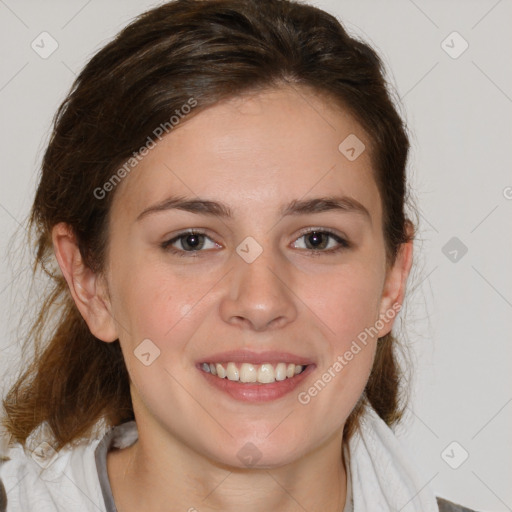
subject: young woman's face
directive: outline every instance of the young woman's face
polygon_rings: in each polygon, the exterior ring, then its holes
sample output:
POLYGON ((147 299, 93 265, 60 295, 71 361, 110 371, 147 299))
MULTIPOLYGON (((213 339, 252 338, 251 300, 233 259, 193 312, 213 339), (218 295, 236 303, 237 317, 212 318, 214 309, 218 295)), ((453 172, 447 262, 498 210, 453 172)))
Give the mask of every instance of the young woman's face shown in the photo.
POLYGON ((228 465, 274 466, 289 463, 341 436, 343 425, 363 391, 372 366, 378 337, 390 331, 395 314, 391 277, 387 279, 381 203, 371 163, 367 136, 349 114, 303 89, 283 88, 218 104, 185 121, 155 145, 118 187, 111 211, 107 277, 111 311, 131 379, 131 390, 137 422, 149 433, 228 465), (211 363, 218 375, 204 370, 211 363), (219 378, 224 369, 230 378, 219 378))

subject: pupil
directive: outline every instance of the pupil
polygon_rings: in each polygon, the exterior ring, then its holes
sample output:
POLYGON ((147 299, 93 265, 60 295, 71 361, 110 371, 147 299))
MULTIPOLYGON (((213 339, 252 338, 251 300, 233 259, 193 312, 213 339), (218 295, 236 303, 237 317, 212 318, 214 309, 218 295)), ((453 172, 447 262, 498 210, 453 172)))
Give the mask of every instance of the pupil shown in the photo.
POLYGON ((191 234, 186 237, 185 241, 185 245, 191 248, 196 248, 201 245, 200 242, 200 235, 195 234, 191 234))
POLYGON ((313 232, 309 235, 308 239, 310 243, 313 247, 318 247, 326 245, 322 242, 322 239, 323 233, 313 232))

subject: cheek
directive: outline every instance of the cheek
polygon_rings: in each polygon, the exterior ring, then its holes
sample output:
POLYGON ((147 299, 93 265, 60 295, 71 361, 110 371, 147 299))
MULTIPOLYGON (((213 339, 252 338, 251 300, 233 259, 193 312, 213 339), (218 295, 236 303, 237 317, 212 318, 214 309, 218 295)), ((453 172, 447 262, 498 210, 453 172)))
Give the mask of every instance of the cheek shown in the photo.
POLYGON ((181 410, 186 418, 185 412, 190 405, 178 380, 188 387, 184 380, 194 371, 190 366, 190 341, 207 318, 206 303, 198 302, 208 289, 207 283, 198 284, 196 280, 189 280, 180 279, 167 272, 157 270, 146 265, 140 271, 125 275, 118 290, 117 310, 121 320, 123 333, 120 339, 123 350, 125 362, 132 384, 137 391, 135 395, 144 403, 143 407, 151 409, 156 416, 165 418, 177 428, 179 422, 167 417, 169 410, 181 410), (163 401, 160 397, 167 397, 163 401))
POLYGON ((131 339, 131 344, 135 344, 146 338, 153 339, 159 345, 183 324, 187 322, 187 318, 197 311, 196 307, 208 284, 207 280, 181 277, 177 272, 170 272, 168 267, 145 260, 124 266, 120 264, 112 273, 112 281, 116 283, 115 294, 113 298, 114 311, 118 316, 125 337, 131 339))
POLYGON ((377 341, 376 331, 372 329, 378 319, 380 296, 382 289, 382 276, 377 272, 369 272, 366 264, 361 263, 346 266, 329 273, 328 279, 318 281, 318 276, 304 276, 298 283, 300 297, 313 313, 324 334, 326 342, 323 348, 315 381, 309 387, 302 390, 298 397, 298 401, 312 416, 325 418, 326 430, 333 429, 347 418, 365 388, 373 363, 377 341))
POLYGON ((303 279, 300 293, 307 305, 311 308, 326 327, 326 332, 338 349, 343 349, 346 343, 360 334, 364 329, 373 325, 377 321, 382 288, 382 279, 377 273, 371 273, 362 265, 348 265, 339 270, 331 272, 325 280, 320 280, 312 277, 303 279))
POLYGON ((368 268, 362 264, 348 266, 330 274, 326 286, 312 288, 304 302, 314 304, 312 308, 325 327, 324 331, 328 344, 325 357, 321 361, 320 379, 331 389, 325 394, 331 396, 327 402, 338 403, 338 410, 343 411, 346 405, 340 403, 349 398, 352 407, 364 388, 372 366, 377 340, 377 333, 375 326, 378 317, 382 283, 381 276, 377 273, 368 272, 368 268))

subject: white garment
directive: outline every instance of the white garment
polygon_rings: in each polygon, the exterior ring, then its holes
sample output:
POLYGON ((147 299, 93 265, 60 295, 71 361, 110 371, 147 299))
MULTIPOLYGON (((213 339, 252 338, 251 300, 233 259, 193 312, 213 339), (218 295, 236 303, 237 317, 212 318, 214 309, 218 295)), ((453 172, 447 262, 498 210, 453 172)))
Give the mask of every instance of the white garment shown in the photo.
POLYGON ((94 464, 93 447, 98 441, 91 445, 83 444, 72 449, 64 448, 51 464, 45 469, 40 466, 17 444, 11 449, 7 455, 11 459, 0 466, 0 478, 5 488, 7 496, 7 512, 99 512, 105 512, 102 494, 94 464))
POLYGON ((350 468, 352 483, 352 492, 354 511, 405 512, 439 512, 439 508, 434 494, 426 484, 427 480, 421 478, 419 472, 412 466, 407 453, 392 431, 372 408, 368 408, 361 419, 361 432, 356 434, 349 440, 350 462, 350 468))
MULTIPOLYGON (((0 479, 7 493, 7 512, 116 512, 106 471, 106 451, 113 446, 122 448, 130 445, 137 439, 136 422, 130 422, 104 432, 100 438, 71 447, 66 447, 57 454, 49 452, 49 458, 40 457, 37 462, 17 443, 6 453, 10 460, 0 464, 0 479)), ((434 495, 421 479, 417 476, 401 446, 391 430, 380 418, 373 409, 369 407, 361 419, 361 429, 352 436, 345 450, 348 469, 348 482, 347 499, 344 512, 439 512, 434 495)))

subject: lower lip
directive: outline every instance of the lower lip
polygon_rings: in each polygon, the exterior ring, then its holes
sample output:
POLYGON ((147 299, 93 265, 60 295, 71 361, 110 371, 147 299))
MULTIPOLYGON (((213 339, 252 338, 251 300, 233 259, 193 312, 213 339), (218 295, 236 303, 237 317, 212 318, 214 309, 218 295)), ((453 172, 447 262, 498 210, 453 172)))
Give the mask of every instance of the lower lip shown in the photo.
POLYGON ((282 381, 277 381, 273 383, 263 384, 242 383, 238 381, 232 381, 226 378, 220 378, 204 371, 200 369, 199 370, 210 384, 216 388, 228 394, 233 398, 240 401, 251 402, 266 402, 279 399, 296 389, 307 377, 313 370, 315 365, 309 364, 303 372, 291 378, 287 378, 282 381))

